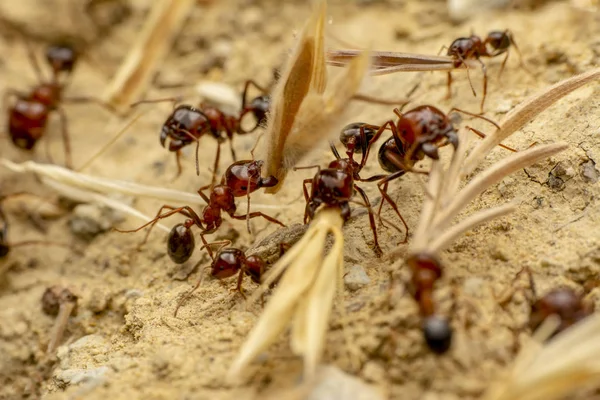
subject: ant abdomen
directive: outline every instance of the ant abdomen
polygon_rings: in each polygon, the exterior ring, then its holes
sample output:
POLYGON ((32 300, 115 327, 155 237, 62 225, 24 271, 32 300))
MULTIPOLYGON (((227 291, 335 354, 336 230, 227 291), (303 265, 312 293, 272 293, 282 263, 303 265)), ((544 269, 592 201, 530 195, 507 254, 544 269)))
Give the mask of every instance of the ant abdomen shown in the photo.
POLYGON ((376 134, 376 130, 362 122, 357 122, 355 123, 351 123, 344 127, 340 133, 339 139, 346 149, 351 150, 355 153, 362 154, 364 150, 376 134), (361 128, 362 128, 365 136, 361 135, 361 128))
POLYGON ((211 267, 211 276, 218 279, 222 279, 230 277, 234 275, 238 272, 245 257, 245 254, 241 250, 234 248, 225 248, 218 253, 211 267))
POLYGON ((422 328, 427 346, 432 351, 437 354, 442 354, 449 350, 451 346, 453 333, 449 323, 446 318, 436 315, 432 315, 425 318, 423 322, 422 328))
POLYGON ((186 262, 192 256, 195 246, 195 239, 191 229, 180 223, 174 226, 170 232, 167 241, 167 252, 172 261, 179 264, 186 262))
POLYGON ((486 39, 486 43, 490 45, 496 51, 496 55, 503 53, 511 46, 511 39, 509 34, 505 31, 490 31, 486 39))
POLYGON ((379 149, 378 154, 378 159, 380 167, 387 172, 392 173, 402 170, 399 166, 391 160, 391 156, 396 156, 399 161, 404 160, 405 152, 400 152, 394 137, 391 137, 383 143, 379 149))

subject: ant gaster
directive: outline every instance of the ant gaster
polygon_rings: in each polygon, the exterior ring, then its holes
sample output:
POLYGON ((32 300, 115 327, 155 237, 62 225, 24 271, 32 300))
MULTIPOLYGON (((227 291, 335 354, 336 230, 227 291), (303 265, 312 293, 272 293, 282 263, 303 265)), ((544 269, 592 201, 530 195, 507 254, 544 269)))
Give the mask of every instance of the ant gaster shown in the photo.
POLYGON ((176 263, 183 263, 191 257, 195 246, 195 240, 190 228, 197 225, 201 230, 200 236, 210 255, 213 255, 204 237, 207 234, 214 233, 222 224, 221 212, 227 212, 232 219, 247 220, 249 231, 249 218, 261 217, 271 222, 284 226, 280 221, 259 211, 249 212, 250 202, 250 194, 263 187, 271 187, 277 184, 277 179, 273 177, 261 178, 261 172, 263 161, 247 160, 234 162, 226 171, 220 184, 213 186, 208 197, 204 191, 212 185, 203 186, 197 192, 207 203, 200 216, 190 206, 176 207, 168 205, 162 205, 154 219, 134 230, 116 230, 120 232, 136 232, 149 225, 150 227, 141 245, 146 242, 152 228, 159 220, 175 214, 181 214, 189 218, 183 223, 176 224, 172 229, 168 237, 167 247, 170 258, 176 263), (236 215, 237 208, 234 197, 248 196, 248 212, 243 215, 236 215), (170 211, 162 213, 165 209, 170 211))
POLYGON ((421 253, 409 257, 406 261, 412 272, 411 284, 412 288, 412 294, 415 300, 419 304, 420 313, 423 318, 422 328, 425 340, 429 348, 434 352, 438 354, 445 353, 451 346, 453 331, 447 319, 436 314, 436 310, 433 298, 433 292, 435 284, 442 276, 442 268, 441 264, 437 258, 429 254, 421 253))
POLYGON ((15 146, 25 150, 33 149, 38 140, 44 135, 50 113, 56 111, 60 114, 63 140, 67 168, 72 166, 70 143, 67 127, 67 119, 64 110, 60 107, 60 103, 75 103, 94 102, 110 109, 110 107, 99 100, 91 97, 63 98, 62 94, 77 61, 77 52, 69 45, 51 45, 46 51, 46 60, 52 71, 52 78, 48 81, 44 79, 35 55, 29 45, 27 45, 28 56, 38 78, 39 83, 28 93, 24 93, 14 90, 10 90, 5 93, 5 98, 13 95, 16 99, 8 110, 8 129, 10 137, 15 146), (64 79, 60 77, 64 74, 64 79))
MULTIPOLYGON (((483 114, 484 104, 487 93, 487 70, 485 64, 481 61, 480 57, 495 57, 503 54, 507 54, 502 62, 499 74, 500 76, 504 68, 509 55, 510 47, 514 47, 519 57, 519 61, 521 66, 526 72, 531 73, 525 66, 522 60, 521 54, 515 42, 512 33, 508 30, 504 31, 493 31, 489 32, 486 38, 482 40, 479 36, 475 35, 468 37, 459 38, 453 41, 447 51, 447 55, 455 58, 454 67, 458 68, 467 60, 476 60, 480 63, 483 73, 483 96, 480 105, 480 109, 483 114)), ((451 97, 452 74, 448 71, 447 87, 448 91, 447 98, 451 97)), ((476 96, 475 91, 471 85, 472 92, 476 96)), ((469 73, 467 67, 467 75, 470 81, 469 73)))
MULTIPOLYGON (((198 107, 187 105, 180 105, 176 107, 161 128, 160 142, 163 147, 167 147, 167 139, 169 139, 168 150, 176 153, 176 158, 178 170, 177 177, 181 174, 182 170, 180 157, 182 148, 192 143, 196 142, 196 171, 199 175, 199 139, 206 134, 209 134, 217 140, 218 145, 213 170, 213 183, 217 172, 220 156, 220 145, 228 139, 233 160, 235 161, 236 157, 233 145, 234 134, 244 134, 252 132, 265 123, 270 105, 270 97, 266 95, 258 96, 247 102, 247 93, 250 85, 254 86, 264 93, 267 91, 252 80, 247 80, 242 94, 242 109, 238 116, 230 115, 211 105, 202 102, 198 107), (242 120, 247 113, 252 114, 256 120, 256 124, 252 130, 245 130, 242 126, 242 120)), ((144 103, 165 101, 165 99, 145 100, 133 104, 132 106, 144 103)))

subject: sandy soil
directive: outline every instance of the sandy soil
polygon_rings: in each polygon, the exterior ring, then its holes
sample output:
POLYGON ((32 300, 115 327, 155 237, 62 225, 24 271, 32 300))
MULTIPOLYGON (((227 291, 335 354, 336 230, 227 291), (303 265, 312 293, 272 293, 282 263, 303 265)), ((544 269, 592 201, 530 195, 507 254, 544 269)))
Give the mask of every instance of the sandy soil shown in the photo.
MULTIPOLYGON (((245 311, 241 298, 230 293, 234 279, 206 284, 184 305, 176 319, 171 316, 176 302, 200 274, 189 269, 201 254, 179 267, 166 256, 165 233, 157 231, 140 253, 135 250, 143 235, 106 232, 87 242, 71 234, 69 213, 42 224, 48 231, 42 234, 16 206, 7 205, 11 241, 50 238, 74 244, 83 254, 61 248, 38 246, 15 248, 0 265, 0 398, 157 398, 255 399, 299 380, 302 363, 293 357, 285 338, 272 348, 240 388, 225 385, 222 377, 261 310, 257 304, 245 311), (57 359, 45 360, 44 353, 54 319, 42 313, 40 299, 46 287, 57 284, 67 286, 80 296, 78 316, 72 318, 57 359)), ((505 309, 500 308, 492 294, 505 291, 523 265, 532 268, 540 294, 560 283, 581 289, 600 272, 599 173, 594 167, 600 160, 600 84, 591 84, 558 102, 506 143, 521 150, 534 142, 568 141, 569 150, 507 178, 477 199, 467 212, 517 198, 520 205, 517 212, 465 234, 444 253, 445 279, 436 294, 444 313, 454 312, 455 342, 449 354, 439 358, 429 353, 422 342, 416 306, 405 289, 406 271, 397 260, 378 260, 370 247, 372 237, 364 214, 346 226, 346 265, 358 264, 366 270, 371 283, 355 291, 346 290, 344 304, 351 316, 350 332, 363 360, 359 366, 349 363, 337 312, 333 316, 324 360, 379 387, 393 399, 475 399, 515 356, 514 330, 526 323, 529 308, 520 295, 505 309), (390 310, 386 303, 389 265, 393 265, 400 279, 390 310), (459 294, 452 300, 453 287, 459 294)), ((375 49, 436 54, 441 46, 473 31, 483 36, 490 29, 512 29, 535 79, 519 68, 514 54, 500 80, 496 78, 501 60, 488 61, 490 84, 486 114, 496 120, 534 91, 600 64, 600 16, 578 12, 561 0, 534 10, 498 11, 455 26, 448 22, 443 1, 346 2, 330 4, 334 35, 358 46, 372 44, 375 49)), ((292 40, 291 26, 298 29, 310 11, 304 3, 261 1, 220 1, 194 9, 148 97, 182 94, 194 102, 193 84, 203 78, 225 82, 240 89, 248 77, 267 84, 292 40), (182 90, 163 87, 173 84, 190 84, 182 90)), ((196 177, 190 153, 184 160, 184 175, 174 181, 175 157, 159 146, 158 133, 171 105, 157 105, 86 172, 193 192, 208 182, 215 145, 209 138, 202 139, 202 174, 196 177)), ((117 68, 143 22, 150 1, 132 1, 131 16, 88 47, 88 56, 79 64, 68 92, 74 96, 100 92, 117 68)), ((76 167, 87 159, 126 122, 94 106, 73 105, 67 107, 76 167)), ((455 106, 478 111, 479 98, 472 97, 465 73, 456 73, 453 100, 445 100, 445 73, 426 73, 413 103, 431 103, 445 110, 455 106)), ((7 88, 26 89, 35 82, 19 37, 4 29, 0 41, 0 92, 7 88)), ((274 198, 260 193, 252 198, 257 204, 288 204, 282 209, 262 207, 288 224, 302 221, 301 181, 311 173, 301 170, 290 176, 283 191, 274 198)), ((422 194, 417 178, 407 176, 392 185, 391 191, 411 229, 416 225, 422 194)), ((418 77, 414 73, 373 78, 363 92, 387 98, 402 98, 418 77)), ((244 248, 277 229, 274 225, 252 222, 258 237, 249 237, 243 221, 226 221, 216 237, 235 237, 235 245, 244 248)), ((52 193, 33 178, 2 172, 2 194, 25 190, 47 197, 52 193)), ((47 161, 42 142, 34 154, 18 152, 4 139, 0 155, 15 161, 47 161)), ((353 120, 380 123, 394 117, 389 107, 367 105, 353 120)), ((55 162, 63 162, 58 118, 50 124, 47 135, 55 162)), ((27 33, 54 39, 36 21, 11 15, 27 33)), ((380 229, 383 252, 394 249, 401 238, 393 230, 380 229)), ((237 152, 247 158, 255 136, 235 138, 237 152)), ((134 206, 151 215, 162 204, 139 199, 134 206)), ((331 157, 325 148, 305 163, 326 163, 331 157)), ((486 164, 505 156, 507 151, 497 148, 486 164)), ((481 73, 473 70, 471 77, 479 93, 481 73)), ((131 218, 119 226, 134 227, 140 222, 131 218)), ((366 174, 380 170, 373 158, 366 174)), ((45 42, 34 42, 41 57, 45 42)), ((226 150, 221 168, 232 161, 226 150)), ((469 122, 485 131, 490 128, 477 121, 469 122)), ((597 304, 600 300, 597 290, 589 295, 597 304)), ((41 8, 52 2, 36 1, 41 8)), ((375 200, 376 188, 368 189, 375 200)))

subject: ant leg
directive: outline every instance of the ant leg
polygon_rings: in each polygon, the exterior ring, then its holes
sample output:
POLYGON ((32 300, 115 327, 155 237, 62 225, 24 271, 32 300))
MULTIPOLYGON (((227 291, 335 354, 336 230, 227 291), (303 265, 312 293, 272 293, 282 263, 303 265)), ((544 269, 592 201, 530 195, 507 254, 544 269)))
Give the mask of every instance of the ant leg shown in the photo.
POLYGON ((283 227, 285 227, 285 225, 278 220, 273 217, 272 217, 261 212, 252 212, 247 215, 231 215, 232 218, 239 220, 243 220, 248 218, 252 218, 261 217, 269 221, 270 222, 275 223, 283 227))
POLYGON ((498 80, 500 79, 504 69, 509 56, 509 51, 507 48, 506 55, 503 60, 501 64, 501 66, 498 75, 498 80))
MULTIPOLYGON (((486 136, 485 134, 480 131, 473 128, 469 126, 464 127, 477 135, 482 138, 485 138, 486 136)), ((512 152, 518 152, 516 149, 509 147, 500 143, 498 146, 503 148, 512 152)))
MULTIPOLYGON (((520 67, 524 70, 535 79, 537 79, 535 75, 525 64, 523 60, 522 54, 512 34, 509 30, 506 30, 505 33, 509 38, 511 43, 515 49, 517 53, 519 60, 520 67)), ((508 53, 507 56, 508 58, 508 53)))
POLYGON ((247 298, 245 294, 243 292, 242 286, 245 270, 245 268, 243 267, 239 270, 238 275, 237 284, 235 289, 231 290, 240 293, 245 300, 247 298))
POLYGON ((181 174, 182 173, 181 154, 181 150, 177 150, 175 153, 176 159, 177 169, 177 173, 174 179, 178 178, 181 174))
POLYGON ((308 169, 317 168, 318 172, 320 172, 320 166, 318 165, 312 165, 310 166, 309 166, 293 167, 294 172, 295 171, 299 170, 308 169))
POLYGON ((484 63, 479 58, 477 59, 481 65, 483 76, 483 94, 480 106, 480 114, 484 114, 484 105, 487 94, 487 85, 488 81, 487 74, 487 69, 484 63))
POLYGON ((201 228, 203 228, 200 218, 191 207, 185 206, 177 208, 169 205, 163 205, 159 210, 159 211, 154 219, 135 229, 129 230, 122 230, 114 228, 117 231, 121 233, 132 233, 137 232, 146 227, 151 226, 147 233, 143 241, 140 245, 140 247, 146 242, 151 230, 158 221, 158 220, 163 219, 175 214, 181 214, 189 218, 197 225, 201 228), (161 214, 164 209, 172 210, 162 214, 161 214))
POLYGON ((382 208, 384 204, 388 197, 387 194, 388 187, 389 181, 385 181, 382 190, 379 186, 378 182, 378 187, 380 191, 381 194, 382 192, 382 198, 379 205, 377 215, 381 225, 384 227, 386 227, 383 222, 381 216, 381 214, 382 208), (384 198, 383 193, 387 193, 386 194, 384 198))
POLYGON ((203 246, 199 249, 203 249, 206 248, 209 255, 214 262, 214 257, 212 253, 211 246, 215 245, 219 245, 221 247, 218 247, 217 252, 218 253, 226 246, 231 245, 231 240, 225 240, 212 242, 208 243, 204 237, 205 236, 201 234, 201 239, 203 242, 203 246))
POLYGON ((246 193, 247 201, 247 208, 246 221, 248 233, 250 234, 252 233, 250 227, 250 185, 248 185, 247 190, 247 195, 246 193))
POLYGON ((451 99, 452 97, 452 92, 451 88, 452 84, 452 75, 450 71, 448 71, 447 74, 447 90, 446 99, 451 99))
POLYGON ((234 149, 232 140, 229 140, 229 144, 232 158, 233 162, 236 162, 237 160, 236 154, 234 149))
MULTIPOLYGON (((381 135, 389 126, 393 133, 395 130, 395 124, 393 120, 389 120, 379 127, 372 125, 365 125, 361 127, 361 136, 365 137, 364 134, 364 127, 375 129, 377 129, 376 133, 372 138, 367 145, 366 150, 363 154, 359 168, 359 172, 363 168, 366 163, 371 148, 374 143, 378 140, 381 135)), ((398 108, 394 108, 394 112, 400 112, 398 108)))
POLYGON ((361 94, 356 94, 352 96, 351 100, 360 101, 381 105, 388 105, 392 106, 401 105, 409 103, 409 99, 395 99, 391 100, 383 99, 377 97, 361 94))
POLYGON ((372 208, 368 197, 362 188, 355 184, 354 188, 359 194, 363 200, 368 211, 369 215, 369 220, 372 232, 373 232, 375 251, 378 257, 382 257, 383 253, 378 242, 377 232, 372 208))
POLYGON ((29 40, 25 39, 25 45, 27 53, 28 58, 32 67, 37 78, 40 83, 44 82, 45 80, 43 75, 37 58, 29 40))
POLYGON ((72 162, 70 142, 70 138, 68 133, 67 120, 67 116, 62 108, 58 108, 58 110, 61 122, 61 129, 63 138, 63 142, 65 154, 65 163, 67 168, 72 169, 72 162))
POLYGON ((197 192, 204 201, 208 204, 210 203, 210 199, 203 191, 211 187, 213 185, 206 185, 200 188, 199 188, 197 192))
POLYGON ((449 110, 448 114, 455 112, 461 113, 472 117, 481 119, 493 125, 498 129, 501 129, 499 125, 491 119, 479 114, 472 113, 468 111, 454 107, 449 110))
POLYGON ((387 201, 396 213, 402 222, 404 226, 405 230, 405 237, 401 244, 406 243, 408 239, 409 229, 407 224, 405 220, 399 211, 396 202, 391 199, 387 192, 389 182, 400 177, 404 175, 405 171, 398 171, 389 175, 377 184, 377 186, 381 194, 382 198, 378 212, 378 216, 381 221, 381 215, 380 215, 384 201, 387 201))
POLYGON ((314 180, 309 178, 304 180, 303 181, 303 192, 305 200, 308 203, 310 199, 310 195, 309 195, 307 187, 307 183, 310 183, 312 186, 312 181, 314 180))
POLYGON ((112 113, 117 113, 117 111, 111 104, 104 101, 98 98, 93 97, 89 96, 82 96, 76 97, 65 98, 61 100, 63 104, 70 104, 68 103, 78 104, 93 103, 107 110, 112 113))
MULTIPOLYGON (((185 301, 189 299, 194 292, 200 287, 203 282, 205 274, 205 269, 207 268, 203 268, 201 271, 201 275, 196 284, 186 293, 184 295, 177 304, 173 315, 174 317, 178 317, 177 316, 178 311, 185 301)), ((194 270, 200 265, 202 261, 198 261, 196 265, 194 266, 194 270)))
POLYGON ((182 100, 182 97, 178 96, 179 97, 173 97, 156 99, 142 100, 135 102, 130 104, 130 108, 133 108, 138 106, 142 104, 148 104, 166 102, 172 102, 173 104, 173 110, 176 106, 176 104, 182 100))
MULTIPOLYGON (((221 144, 218 140, 217 143, 217 149, 215 159, 213 166, 213 171, 211 181, 211 185, 215 184, 218 172, 219 164, 220 160, 221 144)), ((197 167, 198 168, 198 158, 197 160, 197 167)), ((199 176, 199 169, 198 169, 197 170, 199 176)))
POLYGON ((247 96, 248 90, 250 86, 251 85, 258 89, 261 93, 267 93, 268 91, 264 88, 255 82, 254 80, 250 79, 251 80, 246 80, 242 94, 241 101, 242 106, 244 109, 247 103, 247 96))

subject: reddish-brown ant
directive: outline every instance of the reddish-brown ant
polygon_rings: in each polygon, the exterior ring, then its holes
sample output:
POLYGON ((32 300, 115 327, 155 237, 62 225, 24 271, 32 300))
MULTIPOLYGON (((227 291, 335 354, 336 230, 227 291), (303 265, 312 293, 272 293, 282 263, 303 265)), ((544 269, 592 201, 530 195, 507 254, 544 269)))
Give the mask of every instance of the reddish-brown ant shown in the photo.
MULTIPOLYGON (((233 145, 234 134, 244 134, 252 132, 265 123, 270 104, 270 96, 262 95, 254 98, 248 102, 247 97, 248 90, 251 84, 264 93, 267 91, 252 80, 247 80, 242 93, 242 108, 238 116, 227 114, 218 108, 202 102, 198 107, 187 105, 180 105, 176 107, 161 128, 160 141, 164 148, 169 138, 168 150, 176 153, 178 171, 177 176, 181 174, 182 170, 180 157, 182 148, 192 143, 196 142, 196 171, 199 175, 199 138, 208 133, 217 140, 218 145, 213 170, 213 183, 216 177, 220 156, 220 145, 228 138, 233 161, 236 157, 233 145), (253 114, 256 120, 256 124, 252 130, 245 130, 242 126, 242 120, 247 113, 253 114)), ((144 103, 166 101, 166 100, 175 101, 174 99, 160 99, 158 100, 145 100, 132 104, 132 107, 144 103)))
MULTIPOLYGON (((242 288, 243 279, 245 275, 249 276, 254 283, 260 284, 262 276, 266 270, 267 264, 265 260, 260 256, 255 254, 251 255, 246 255, 242 250, 231 247, 222 247, 214 257, 209 253, 213 259, 210 267, 210 278, 222 280, 238 274, 236 289, 232 289, 240 294, 245 298, 242 288)), ((204 279, 204 274, 202 273, 200 278, 196 284, 178 303, 174 312, 175 318, 180 307, 193 293, 202 283, 204 279)), ((280 257, 289 246, 284 243, 280 243, 280 251, 280 257)), ((203 246, 208 248, 212 245, 217 244, 228 245, 230 241, 216 242, 203 246)))
MULTIPOLYGON (((375 252, 379 256, 383 255, 379 245, 374 217, 370 202, 364 190, 355 183, 356 181, 369 182, 380 180, 386 176, 380 175, 362 179, 360 175, 368 150, 369 137, 373 132, 356 124, 352 124, 344 129, 339 137, 347 148, 348 158, 341 158, 332 142, 330 146, 336 158, 324 170, 317 166, 318 171, 312 179, 304 179, 303 184, 303 191, 306 202, 304 221, 306 223, 313 218, 317 209, 322 205, 329 207, 339 207, 343 219, 346 220, 350 217, 351 211, 349 204, 355 191, 360 195, 369 214, 370 225, 373 232, 375 252), (364 154, 361 163, 356 162, 353 158, 354 151, 364 154), (307 183, 311 183, 311 193, 309 194, 307 187, 307 183)), ((408 226, 392 200, 390 199, 395 211, 405 227, 405 237, 402 243, 406 243, 408 236, 408 226)), ((315 167, 299 167, 303 169, 315 167)))
MULTIPOLYGON (((378 158, 380 165, 390 175, 378 175, 369 179, 369 181, 378 181, 378 186, 383 198, 379 208, 379 216, 385 199, 398 212, 397 207, 387 193, 389 182, 402 176, 408 171, 412 171, 415 163, 427 156, 435 160, 439 159, 439 148, 450 143, 455 149, 458 145, 458 136, 454 127, 456 112, 462 113, 483 119, 497 126, 494 122, 484 117, 454 108, 447 114, 435 107, 428 105, 422 105, 403 113, 397 108, 393 110, 399 121, 390 120, 379 126, 362 123, 350 124, 343 129, 339 139, 346 148, 349 156, 355 152, 363 153, 363 157, 358 168, 359 172, 365 164, 372 146, 386 129, 392 130, 392 137, 383 143, 378 152, 378 158)), ((475 129, 469 128, 480 136, 485 136, 475 129)))
POLYGON ((412 294, 419 307, 421 316, 424 318, 422 326, 424 337, 428 347, 434 352, 438 354, 445 353, 451 346, 453 331, 447 319, 436 314, 436 310, 433 298, 433 292, 435 284, 442 276, 442 268, 441 264, 437 258, 429 254, 420 253, 409 257, 406 261, 412 272, 411 284, 412 294))
MULTIPOLYGON (((530 292, 525 292, 527 300, 530 305, 530 314, 528 326, 534 332, 549 316, 554 315, 558 316, 559 320, 559 325, 552 335, 552 337, 563 331, 590 315, 594 312, 594 304, 587 299, 581 294, 569 287, 564 286, 552 289, 542 297, 538 297, 532 274, 529 268, 525 267, 515 276, 515 281, 522 273, 526 273, 528 277, 528 284, 530 292)), ((512 297, 516 289, 512 288, 508 296, 500 301, 500 305, 505 305, 512 297)))
MULTIPOLYGON (((162 205, 154 219, 134 230, 116 230, 123 233, 136 232, 150 225, 142 244, 146 242, 152 228, 159 220, 175 214, 181 214, 189 218, 184 222, 174 226, 169 235, 167 245, 169 257, 176 263, 183 263, 191 257, 195 244, 194 237, 190 230, 193 225, 198 226, 201 230, 200 236, 205 246, 207 245, 204 235, 214 233, 222 224, 221 212, 227 212, 231 218, 242 220, 246 219, 249 223, 250 218, 262 217, 271 222, 284 226, 280 221, 259 211, 249 212, 250 202, 250 194, 263 187, 271 187, 277 184, 277 179, 273 177, 261 178, 261 172, 263 161, 248 160, 234 162, 226 171, 220 184, 213 186, 208 197, 204 192, 210 185, 199 188, 198 193, 207 203, 200 216, 190 206, 176 207, 168 205, 162 205), (246 195, 248 199, 248 212, 243 215, 236 215, 237 207, 235 203, 235 197, 241 197, 246 195), (166 209, 171 211, 162 213, 166 209)), ((211 249, 207 247, 208 252, 212 256, 211 249)))
MULTIPOLYGON (((479 36, 475 35, 468 37, 459 38, 453 41, 447 51, 447 55, 455 58, 454 67, 458 68, 467 60, 476 60, 480 63, 483 74, 483 97, 479 106, 482 114, 487 93, 487 70, 485 64, 481 61, 480 57, 495 57, 505 53, 506 55, 501 65, 499 76, 501 75, 509 55, 510 47, 514 47, 518 54, 521 67, 526 71, 530 73, 523 63, 521 54, 517 46, 512 34, 508 29, 504 31, 493 31, 489 32, 486 38, 482 40, 479 36)), ((448 78, 447 83, 448 92, 447 97, 451 98, 451 92, 452 76, 450 70, 447 73, 448 78)), ((469 73, 467 67, 467 75, 470 81, 469 73)), ((471 86, 474 95, 476 95, 472 85, 471 86)))
POLYGON ((69 78, 77 61, 77 52, 70 46, 61 44, 48 47, 46 54, 46 60, 52 71, 52 78, 48 82, 44 79, 36 58, 31 48, 27 45, 28 56, 38 78, 39 84, 28 93, 24 93, 14 90, 10 90, 5 93, 5 99, 10 96, 16 97, 16 101, 8 108, 8 129, 11 140, 18 147, 25 150, 31 150, 44 134, 50 113, 56 111, 60 114, 64 147, 67 167, 72 167, 70 143, 67 127, 67 119, 64 110, 60 107, 60 103, 73 103, 94 102, 110 109, 110 107, 99 100, 89 97, 63 98, 62 94, 69 78), (61 75, 65 76, 64 80, 61 75))

